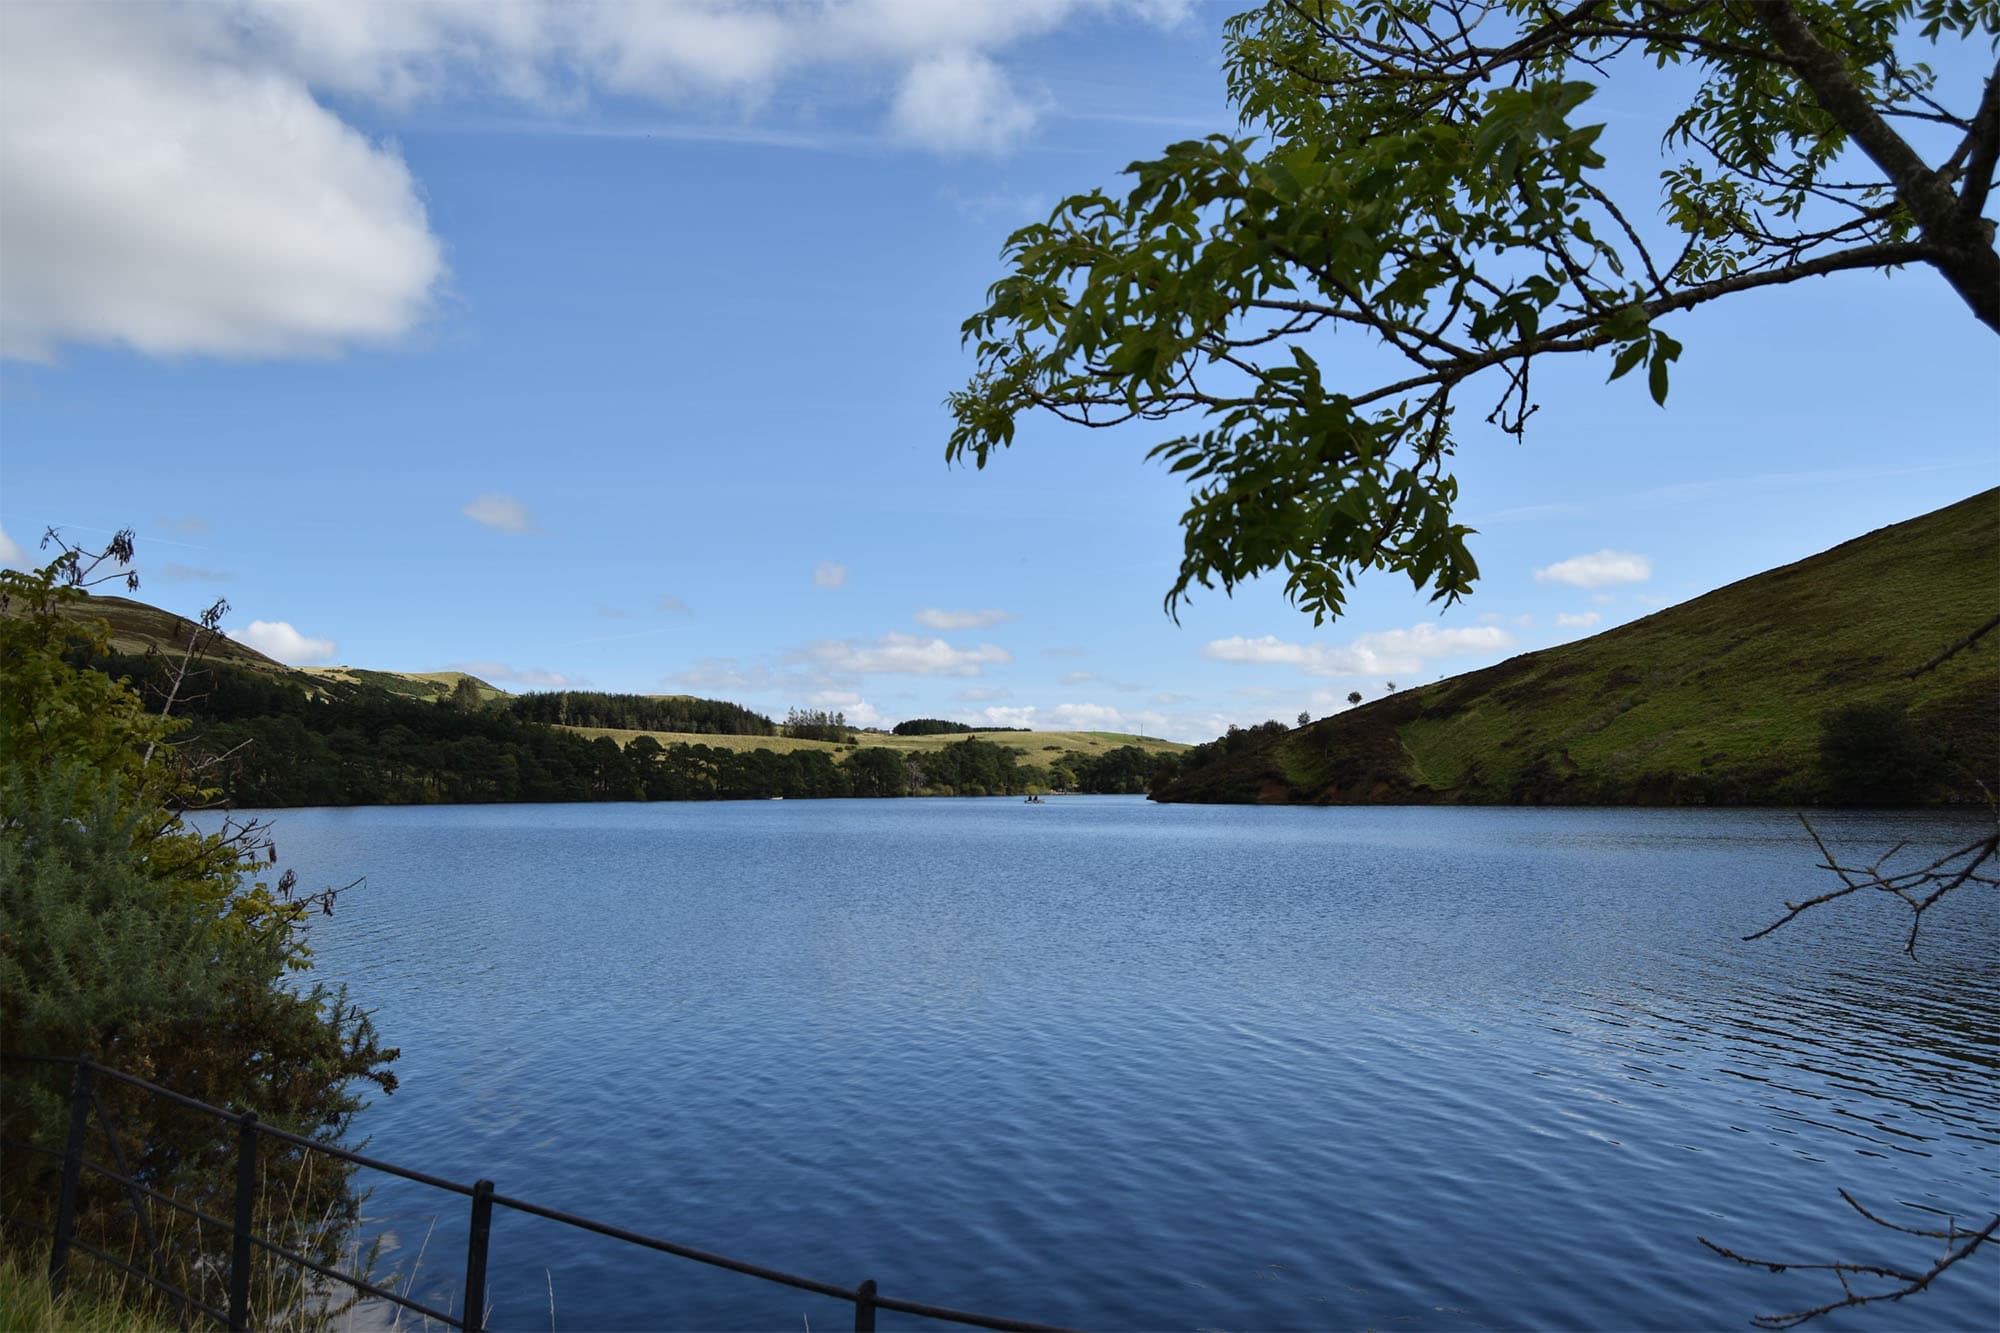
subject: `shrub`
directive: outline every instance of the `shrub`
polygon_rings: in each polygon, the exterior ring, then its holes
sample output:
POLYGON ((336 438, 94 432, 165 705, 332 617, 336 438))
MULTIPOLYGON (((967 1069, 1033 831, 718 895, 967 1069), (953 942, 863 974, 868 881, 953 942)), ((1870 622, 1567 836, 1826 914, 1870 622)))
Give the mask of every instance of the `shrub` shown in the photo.
MULTIPOLYGON (((92 1055, 106 1064, 215 1104, 256 1111, 265 1122, 321 1142, 339 1139, 362 1104, 357 1084, 393 1089, 389 1051, 343 991, 306 983, 305 915, 332 907, 331 893, 298 894, 290 872, 272 879, 276 852, 261 826, 212 817, 203 831, 182 818, 207 795, 170 742, 179 724, 151 713, 127 685, 70 663, 72 651, 103 651, 105 635, 63 612, 90 567, 68 556, 36 574, 0 572, 0 1047, 16 1055, 92 1055)), ((234 1197, 234 1128, 116 1084, 100 1082, 98 1098, 117 1126, 117 1154, 94 1123, 89 1154, 102 1162, 120 1154, 139 1183, 226 1217, 234 1197)), ((347 1250, 359 1214, 348 1166, 267 1139, 261 1159, 258 1227, 270 1238, 328 1264, 347 1250)), ((0 1130, 17 1139, 60 1147, 68 1117, 69 1067, 9 1062, 0 1130)), ((229 1237, 168 1225, 175 1215, 154 1207, 155 1224, 168 1235, 166 1279, 214 1303, 229 1237)), ((46 1226, 52 1218, 58 1163, 11 1147, 0 1162, 0 1208, 46 1226)), ((133 1224, 122 1190, 87 1173, 78 1216, 78 1236, 108 1251, 132 1254, 133 1224)), ((9 1227, 10 1248, 28 1239, 24 1229, 9 1227)))
POLYGON ((1828 799, 1836 803, 1863 806, 1896 806, 1921 804, 1938 785, 1940 756, 1936 746, 1924 736, 1901 703, 1880 702, 1849 705, 1823 715, 1819 748, 1820 769, 1828 799))

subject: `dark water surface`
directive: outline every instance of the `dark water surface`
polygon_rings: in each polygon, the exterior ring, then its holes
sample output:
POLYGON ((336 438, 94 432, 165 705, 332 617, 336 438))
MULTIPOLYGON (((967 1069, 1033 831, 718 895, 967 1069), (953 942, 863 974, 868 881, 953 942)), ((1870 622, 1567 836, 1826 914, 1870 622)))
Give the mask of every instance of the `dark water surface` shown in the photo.
MULTIPOLYGON (((1776 1258, 1931 1260, 1850 1213, 1835 1190, 1919 1225, 2000 1208, 2000 894, 1964 894, 1933 912, 1917 960, 1900 952, 1906 917, 1888 901, 1838 903, 1754 944, 1737 938, 1828 883, 1795 817, 1777 812, 1156 807, 1136 798, 1062 798, 1038 808, 1007 799, 281 811, 278 847, 309 883, 369 877, 314 934, 321 971, 349 983, 402 1053, 402 1089, 364 1114, 362 1128, 382 1156, 752 1261, 921 1300, 1092 1328, 1741 1328, 1750 1315, 1828 1299, 1824 1275, 1756 1273, 1707 1254, 1696 1235, 1776 1258)), ((500 1212, 490 1297, 498 1327, 565 1328, 845 1328, 849 1307, 500 1212)), ((451 1304, 463 1273, 464 1201, 383 1179, 369 1209, 422 1291, 451 1304)), ((2000 1257, 1989 1254, 1918 1300, 1835 1317, 1848 1330, 1994 1327, 2000 1257)), ((1948 817, 1822 815, 1835 846, 1873 853, 1910 834, 1938 843, 1977 827, 1948 817)))

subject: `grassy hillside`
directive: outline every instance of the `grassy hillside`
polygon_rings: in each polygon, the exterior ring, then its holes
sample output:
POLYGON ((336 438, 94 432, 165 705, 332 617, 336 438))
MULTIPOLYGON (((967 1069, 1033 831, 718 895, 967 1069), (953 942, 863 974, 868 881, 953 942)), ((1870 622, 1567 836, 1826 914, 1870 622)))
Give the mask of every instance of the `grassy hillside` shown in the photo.
MULTIPOLYGON (((1043 764, 1065 753, 1079 753, 1094 757, 1123 746, 1136 746, 1151 754, 1179 753, 1191 748, 1181 743, 1109 732, 979 732, 910 736, 870 732, 857 732, 857 744, 862 747, 880 747, 903 751, 931 751, 968 739, 977 739, 1019 750, 1021 764, 1043 764)), ((563 729, 588 737, 610 737, 622 746, 644 734, 663 745, 696 744, 737 751, 769 750, 778 753, 819 750, 839 759, 849 752, 848 747, 830 742, 775 736, 722 735, 571 727, 563 729)))
POLYGON ((471 680, 482 702, 506 696, 505 692, 476 676, 456 671, 420 672, 394 672, 346 666, 300 668, 305 674, 314 678, 376 687, 401 697, 437 701, 449 698, 460 680, 471 680))
POLYGON ((1823 720, 1831 711, 1856 704, 1904 705, 1918 732, 1944 754, 1948 799, 1977 799, 1979 782, 2000 779, 2000 632, 1929 673, 1909 673, 2000 611, 2000 491, 1995 489, 1601 634, 1369 703, 1293 732, 1196 754, 1197 765, 1155 794, 1161 800, 1240 802, 1688 803, 1783 804, 1819 800, 1828 790, 1817 758, 1823 720))
MULTIPOLYGON (((109 627, 113 651, 138 655, 153 651, 179 654, 201 627, 184 617, 139 601, 111 595, 90 595, 75 605, 78 618, 103 620, 109 627)), ((206 658, 252 668, 282 673, 291 669, 252 648, 222 636, 215 636, 205 647, 206 658)))
MULTIPOLYGON (((430 700, 447 699, 460 679, 471 679, 483 699, 503 697, 503 692, 481 679, 456 671, 406 673, 342 666, 293 668, 229 637, 217 635, 204 643, 203 659, 275 673, 302 676, 311 681, 331 681, 377 688, 400 697, 430 700)), ((140 656, 153 651, 176 654, 184 650, 199 627, 187 618, 155 606, 119 596, 91 595, 74 606, 77 617, 102 620, 109 626, 112 651, 140 656)))

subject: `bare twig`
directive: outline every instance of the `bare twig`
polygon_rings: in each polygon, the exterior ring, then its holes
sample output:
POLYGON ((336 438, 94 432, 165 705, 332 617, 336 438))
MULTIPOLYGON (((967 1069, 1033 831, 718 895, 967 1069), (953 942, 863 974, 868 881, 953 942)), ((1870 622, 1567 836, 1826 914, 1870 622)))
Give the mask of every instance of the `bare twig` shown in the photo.
POLYGON ((1967 1258, 2000 1233, 2000 1215, 1996 1215, 1976 1230, 1961 1229, 1954 1223, 1941 1230, 1912 1228, 1880 1218, 1842 1189, 1841 1197, 1871 1223, 1902 1234, 1944 1240, 1945 1252, 1927 1269, 1919 1272, 1884 1264, 1842 1262, 1828 1263, 1804 1263, 1748 1257, 1704 1237, 1697 1237, 1706 1248, 1735 1262, 1781 1274, 1789 1269, 1834 1273, 1843 1295, 1816 1306, 1782 1313, 1754 1316, 1752 1324, 1765 1329, 1788 1329, 1839 1309, 1901 1299, 1924 1290, 1947 1270, 1967 1258), (1859 1289, 1854 1279, 1879 1279, 1892 1284, 1878 1289, 1859 1289))
POLYGON ((1903 902, 1914 914, 1904 949, 1914 956, 1923 914, 1949 894, 1968 885, 2000 887, 2000 875, 1983 869, 2000 857, 2000 819, 1994 831, 1911 870, 1889 871, 1888 864, 1908 843, 1899 843, 1867 866, 1845 866, 1839 862, 1806 816, 1799 818, 1821 854, 1820 866, 1838 876, 1841 887, 1799 902, 1787 902, 1784 914, 1764 927, 1742 938, 1747 941, 1763 938, 1812 908, 1868 889, 1885 893, 1903 902))

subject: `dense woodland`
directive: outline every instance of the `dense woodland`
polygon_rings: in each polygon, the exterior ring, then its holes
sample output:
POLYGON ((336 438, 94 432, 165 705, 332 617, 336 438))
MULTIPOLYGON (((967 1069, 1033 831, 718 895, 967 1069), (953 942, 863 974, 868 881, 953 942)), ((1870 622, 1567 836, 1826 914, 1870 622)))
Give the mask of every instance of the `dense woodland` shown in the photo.
MULTIPOLYGON (((663 717, 646 711, 648 705, 686 706, 685 717, 706 717, 714 732, 758 716, 721 702, 589 694, 537 695, 475 707, 416 700, 345 682, 324 683, 310 692, 292 679, 211 663, 198 666, 176 695, 173 712, 191 723, 182 747, 226 800, 245 806, 672 800, 1022 794, 1039 789, 1138 794, 1148 789, 1156 759, 1135 745, 1096 755, 1046 751, 1028 763, 1017 749, 973 738, 921 753, 850 744, 841 760, 826 751, 738 751, 696 743, 665 745, 643 735, 624 748, 609 737, 589 738, 521 717, 516 704, 568 698, 572 725, 607 726, 606 718, 663 717)), ((170 691, 174 665, 163 657, 111 656, 88 663, 116 677, 128 677, 156 706, 170 691)))
POLYGON ((1014 727, 977 727, 966 723, 934 718, 916 718, 897 723, 892 729, 893 734, 901 736, 917 736, 943 734, 967 734, 979 732, 1021 732, 1029 729, 1014 727))
POLYGON ((517 719, 549 725, 704 734, 775 736, 779 730, 770 718, 732 703, 681 696, 650 696, 572 691, 533 692, 508 699, 504 705, 517 719))

